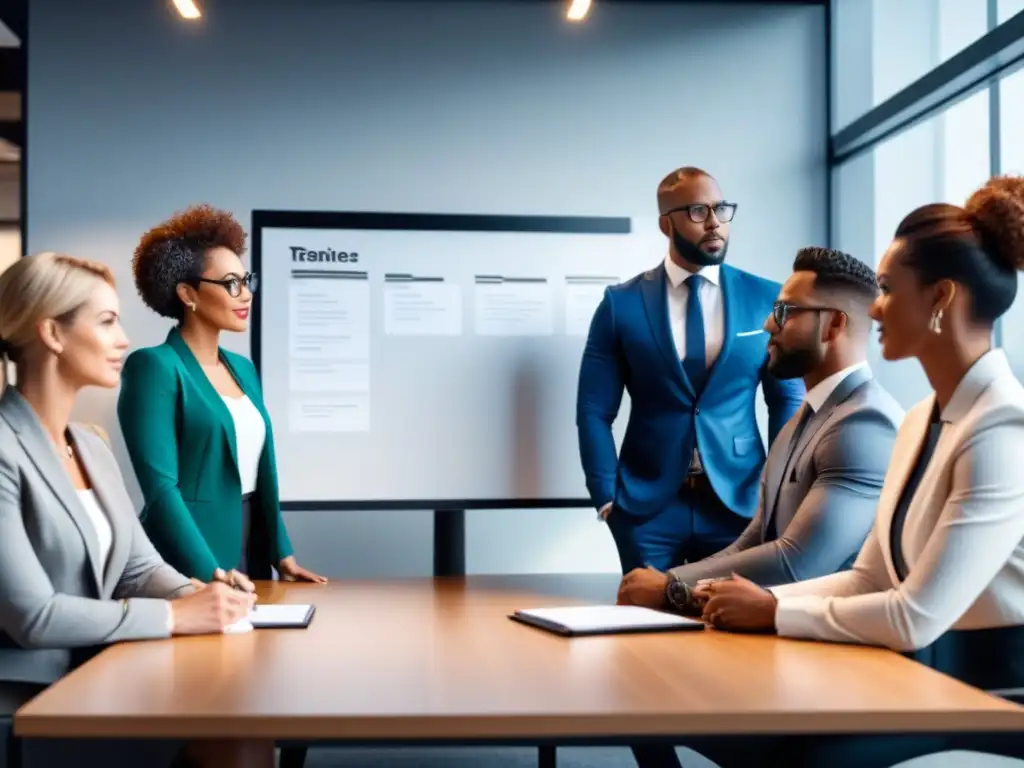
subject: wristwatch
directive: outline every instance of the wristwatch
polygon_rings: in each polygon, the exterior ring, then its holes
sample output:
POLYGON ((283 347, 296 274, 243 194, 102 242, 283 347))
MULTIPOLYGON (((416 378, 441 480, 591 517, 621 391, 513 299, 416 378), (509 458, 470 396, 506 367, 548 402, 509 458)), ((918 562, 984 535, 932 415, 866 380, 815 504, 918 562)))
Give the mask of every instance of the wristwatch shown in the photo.
POLYGON ((676 574, 669 571, 665 593, 666 601, 671 608, 682 615, 692 617, 699 617, 703 615, 703 605, 693 597, 691 587, 680 580, 676 574))

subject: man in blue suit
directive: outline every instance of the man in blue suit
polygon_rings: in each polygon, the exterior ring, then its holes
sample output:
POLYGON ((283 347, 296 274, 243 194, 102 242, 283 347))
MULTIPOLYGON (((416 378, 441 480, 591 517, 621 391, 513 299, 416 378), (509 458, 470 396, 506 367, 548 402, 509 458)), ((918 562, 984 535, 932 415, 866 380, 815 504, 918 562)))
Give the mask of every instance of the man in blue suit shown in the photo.
POLYGON ((698 168, 686 167, 669 174, 658 187, 659 226, 670 242, 664 263, 624 283, 608 288, 593 317, 580 368, 577 401, 577 424, 581 458, 591 499, 613 534, 624 573, 649 565, 659 570, 705 558, 729 544, 743 531, 756 509, 759 480, 766 454, 755 419, 755 390, 761 384, 769 411, 770 442, 801 405, 805 391, 801 380, 780 381, 767 374, 767 336, 762 327, 781 285, 724 264, 736 204, 724 201, 715 179, 698 168), (629 421, 618 458, 611 430, 625 390, 632 400, 629 421))

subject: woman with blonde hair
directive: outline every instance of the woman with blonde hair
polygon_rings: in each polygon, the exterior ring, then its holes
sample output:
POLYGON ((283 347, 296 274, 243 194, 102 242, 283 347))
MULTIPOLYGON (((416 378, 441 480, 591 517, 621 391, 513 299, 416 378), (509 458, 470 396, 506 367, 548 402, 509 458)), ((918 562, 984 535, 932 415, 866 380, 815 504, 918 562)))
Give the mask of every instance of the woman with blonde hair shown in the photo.
MULTIPOLYGON (((98 648, 115 642, 167 638, 176 635, 217 634, 247 615, 253 600, 252 592, 227 586, 227 573, 211 584, 196 583, 162 561, 141 527, 114 457, 102 437, 70 421, 78 390, 88 386, 117 387, 128 341, 119 321, 119 302, 111 274, 104 265, 46 251, 17 261, 0 276, 0 360, 16 369, 15 383, 5 382, 0 404, 0 714, 9 713, 79 664, 98 648)), ((244 750, 236 743, 184 750, 194 763, 225 765, 244 750)))

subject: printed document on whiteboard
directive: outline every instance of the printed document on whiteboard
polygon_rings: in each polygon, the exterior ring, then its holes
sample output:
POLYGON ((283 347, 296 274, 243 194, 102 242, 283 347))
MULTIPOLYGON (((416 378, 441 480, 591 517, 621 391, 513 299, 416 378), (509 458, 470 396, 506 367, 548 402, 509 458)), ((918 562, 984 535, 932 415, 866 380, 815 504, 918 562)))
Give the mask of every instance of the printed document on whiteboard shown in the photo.
POLYGON ((460 336, 463 331, 462 291, 459 285, 447 283, 441 277, 427 277, 408 274, 386 274, 384 293, 384 334, 396 336, 460 336))
POLYGON ((365 432, 370 430, 370 286, 367 273, 362 271, 303 268, 292 270, 289 291, 289 403, 288 416, 289 430, 293 432, 365 432))
POLYGON ((546 277, 512 277, 497 275, 476 275, 474 293, 476 334, 488 336, 531 336, 554 335, 554 317, 551 287, 546 277))
POLYGON ((621 282, 618 277, 600 276, 566 275, 565 280, 565 333, 570 336, 587 336, 593 316, 604 296, 607 287, 621 282))

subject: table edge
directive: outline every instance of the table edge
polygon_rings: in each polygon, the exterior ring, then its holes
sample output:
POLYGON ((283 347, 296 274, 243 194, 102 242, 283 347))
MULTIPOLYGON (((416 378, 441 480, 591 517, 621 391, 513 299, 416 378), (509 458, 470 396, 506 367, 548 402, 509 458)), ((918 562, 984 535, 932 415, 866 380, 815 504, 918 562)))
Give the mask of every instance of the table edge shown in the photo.
POLYGON ((840 711, 818 712, 673 714, 643 713, 595 715, 580 714, 409 716, 301 716, 254 715, 250 716, 81 716, 17 714, 14 721, 15 736, 27 738, 251 738, 256 731, 267 738, 352 741, 475 741, 523 740, 549 738, 614 740, 631 738, 711 735, 909 733, 959 732, 966 733, 1024 730, 1024 708, 1008 703, 1006 708, 979 711, 971 708, 934 711, 840 711))

